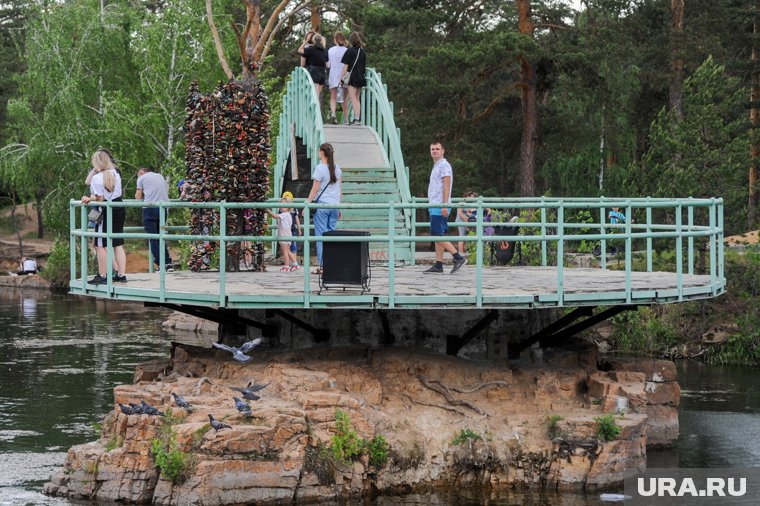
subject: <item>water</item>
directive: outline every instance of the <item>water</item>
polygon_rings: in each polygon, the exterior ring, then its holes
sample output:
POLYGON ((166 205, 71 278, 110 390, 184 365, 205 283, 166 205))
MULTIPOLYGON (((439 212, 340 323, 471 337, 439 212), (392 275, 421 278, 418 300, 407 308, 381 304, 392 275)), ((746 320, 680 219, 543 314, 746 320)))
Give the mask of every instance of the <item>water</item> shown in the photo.
POLYGON ((169 341, 160 336, 160 310, 142 308, 141 304, 107 303, 35 291, 21 292, 0 287, 0 505, 33 504, 55 505, 72 504, 69 500, 49 498, 41 494, 42 484, 48 480, 55 469, 63 465, 68 447, 97 439, 96 423, 113 407, 113 386, 132 382, 134 367, 143 361, 169 356, 169 341))
MULTIPOLYGON (((136 304, 95 301, 33 291, 21 292, 0 287, 0 505, 34 505, 71 506, 75 502, 44 496, 40 491, 55 469, 63 465, 68 447, 97 439, 96 423, 113 407, 113 386, 131 382, 135 365, 145 361, 169 356, 169 340, 159 334, 163 312, 136 304)), ((679 381, 682 387, 681 436, 673 449, 648 452, 648 467, 741 467, 760 466, 760 391, 754 387, 759 370, 740 367, 708 367, 698 363, 679 363, 679 381)), ((596 495, 589 497, 577 494, 529 493, 500 493, 486 498, 466 491, 463 495, 432 494, 377 499, 375 505, 409 504, 468 505, 490 504, 494 505, 589 506, 603 504, 596 495)))

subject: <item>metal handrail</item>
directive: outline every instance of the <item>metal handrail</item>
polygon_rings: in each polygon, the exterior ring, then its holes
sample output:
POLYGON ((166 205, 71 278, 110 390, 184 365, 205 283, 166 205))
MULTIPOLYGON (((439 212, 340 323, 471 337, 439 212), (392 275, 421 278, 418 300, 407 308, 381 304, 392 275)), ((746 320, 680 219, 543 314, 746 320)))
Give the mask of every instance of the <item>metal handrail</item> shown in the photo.
MULTIPOLYGON (((653 239, 669 239, 675 241, 677 300, 684 300, 684 275, 693 274, 695 238, 705 238, 709 257, 709 282, 704 285, 712 296, 724 293, 726 285, 723 248, 723 199, 618 199, 614 203, 621 203, 627 217, 632 217, 635 209, 646 213, 645 223, 632 223, 630 219, 622 224, 605 223, 604 211, 610 207, 609 199, 573 199, 570 203, 560 199, 489 199, 481 197, 474 201, 456 199, 450 205, 452 209, 469 207, 477 209, 477 222, 457 222, 452 224, 474 228, 474 235, 435 237, 417 235, 413 227, 411 235, 398 235, 390 218, 387 235, 319 237, 323 242, 362 242, 385 243, 389 245, 388 271, 389 275, 388 306, 392 307, 403 298, 395 294, 394 279, 396 270, 393 247, 397 243, 459 241, 476 243, 476 288, 474 296, 459 296, 456 300, 482 307, 485 300, 483 289, 483 275, 485 244, 494 241, 515 241, 541 244, 541 266, 549 266, 548 245, 554 244, 554 266, 557 271, 556 291, 542 300, 541 305, 565 306, 564 274, 568 260, 564 244, 586 240, 611 240, 624 241, 625 303, 634 303, 639 297, 632 286, 633 258, 633 240, 646 240, 646 272, 652 272, 653 239), (533 235, 485 235, 484 227, 505 224, 484 221, 484 209, 506 209, 511 207, 541 210, 539 222, 508 223, 537 233, 533 235), (568 211, 579 207, 600 209, 601 222, 580 224, 567 222, 568 211), (669 209, 675 213, 675 223, 654 223, 652 209, 669 209), (577 233, 580 225, 593 232, 577 233), (699 217, 707 211, 707 222, 699 217), (704 211, 695 215, 697 208, 704 211)), ((129 239, 158 239, 162 258, 166 241, 220 241, 219 299, 217 303, 221 308, 227 305, 225 261, 227 244, 241 241, 274 242, 284 240, 304 243, 305 252, 316 239, 311 233, 312 213, 318 209, 384 209, 392 219, 398 211, 437 207, 441 205, 422 202, 370 204, 316 204, 298 200, 289 205, 304 211, 303 236, 287 237, 246 235, 230 236, 225 233, 226 214, 229 209, 272 209, 282 205, 278 202, 244 203, 175 201, 153 204, 133 200, 97 203, 106 207, 108 228, 103 234, 87 231, 87 206, 73 199, 70 203, 70 272, 72 293, 103 293, 101 289, 92 289, 77 276, 77 242, 81 252, 87 252, 87 238, 100 236, 129 239), (211 208, 219 213, 219 233, 208 235, 176 234, 167 225, 162 211, 159 234, 126 232, 115 235, 111 228, 113 207, 147 207, 169 210, 179 208, 211 208)), ((327 300, 323 296, 310 293, 309 254, 304 256, 304 290, 298 306, 307 308, 316 301, 327 300)), ((160 270, 159 301, 166 301, 165 272, 160 270)), ((81 279, 87 279, 87 257, 82 253, 79 267, 81 279)), ((441 303, 441 296, 426 296, 415 304, 441 303)), ((373 295, 354 296, 365 303, 373 303, 373 295)), ((104 293, 112 296, 114 288, 109 277, 104 293)), ((109 247, 107 262, 111 265, 113 254, 109 247)), ((602 269, 606 268, 605 255, 601 255, 602 269)))
POLYGON ((294 134, 302 139, 307 148, 309 158, 314 162, 318 159, 319 146, 325 142, 321 105, 316 94, 314 83, 308 71, 303 67, 297 67, 291 74, 286 86, 286 92, 283 97, 281 114, 279 120, 279 132, 276 142, 277 158, 275 163, 274 178, 274 195, 280 195, 282 191, 282 180, 287 169, 286 164, 291 151, 296 146, 291 146, 291 129, 295 129, 294 134))

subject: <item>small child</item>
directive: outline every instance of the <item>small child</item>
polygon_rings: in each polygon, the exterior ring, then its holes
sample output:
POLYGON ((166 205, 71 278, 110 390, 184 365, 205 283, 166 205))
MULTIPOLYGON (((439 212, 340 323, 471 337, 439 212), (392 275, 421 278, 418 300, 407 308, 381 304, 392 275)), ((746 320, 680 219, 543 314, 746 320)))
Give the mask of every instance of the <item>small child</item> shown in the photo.
MULTIPOLYGON (((281 238, 288 237, 292 237, 291 226, 292 228, 292 216, 289 208, 282 207, 278 215, 269 210, 266 211, 270 216, 278 221, 277 236, 281 238)), ((280 241, 279 246, 283 261, 283 266, 279 272, 288 272, 297 271, 300 267, 297 262, 296 255, 291 250, 291 241, 280 241)), ((288 199, 284 198, 279 201, 283 203, 288 202, 288 199)))
POLYGON ((620 212, 618 207, 612 207, 608 215, 609 222, 612 224, 619 224, 625 223, 626 219, 625 215, 621 212, 620 212))

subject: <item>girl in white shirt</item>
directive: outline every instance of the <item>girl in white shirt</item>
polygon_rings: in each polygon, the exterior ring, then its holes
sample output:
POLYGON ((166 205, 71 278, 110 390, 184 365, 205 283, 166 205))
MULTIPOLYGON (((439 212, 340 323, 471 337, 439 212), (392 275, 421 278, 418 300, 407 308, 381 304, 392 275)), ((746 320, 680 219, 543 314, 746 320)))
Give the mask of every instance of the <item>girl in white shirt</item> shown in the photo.
MULTIPOLYGON (((122 188, 121 179, 109 154, 104 150, 98 150, 92 156, 92 165, 96 172, 91 181, 91 196, 82 196, 82 203, 110 201, 108 202, 120 202, 122 198, 122 188)), ((109 240, 103 237, 96 237, 94 242, 98 263, 98 274, 87 282, 93 284, 105 284, 107 280, 107 248, 109 244, 109 240)), ((117 271, 113 278, 113 282, 126 282, 125 270, 126 266, 126 256, 123 246, 124 238, 116 238, 111 241, 114 249, 114 261, 117 271)), ((122 207, 112 207, 112 223, 112 233, 123 233, 126 210, 122 207)), ((107 225, 107 213, 104 208, 104 218, 96 228, 96 232, 104 233, 108 230, 107 225)))

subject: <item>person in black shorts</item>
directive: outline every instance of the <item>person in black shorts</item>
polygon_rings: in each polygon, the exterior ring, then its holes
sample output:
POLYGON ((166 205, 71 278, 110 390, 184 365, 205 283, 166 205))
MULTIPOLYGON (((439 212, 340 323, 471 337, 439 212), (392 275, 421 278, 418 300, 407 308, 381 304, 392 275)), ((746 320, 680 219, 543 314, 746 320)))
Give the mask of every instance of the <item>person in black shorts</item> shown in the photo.
POLYGON ((350 48, 344 53, 341 61, 343 64, 343 75, 349 74, 348 87, 348 94, 353 110, 353 120, 349 123, 352 125, 357 125, 361 124, 361 105, 360 101, 361 89, 366 86, 366 80, 365 76, 366 66, 366 56, 364 47, 364 43, 359 33, 353 32, 349 37, 350 48))
POLYGON ((320 34, 311 32, 312 36, 309 40, 309 34, 300 47, 298 51, 301 56, 301 60, 302 66, 306 67, 314 83, 317 95, 321 103, 321 93, 324 85, 327 84, 327 69, 328 53, 325 47, 325 39, 320 34))

